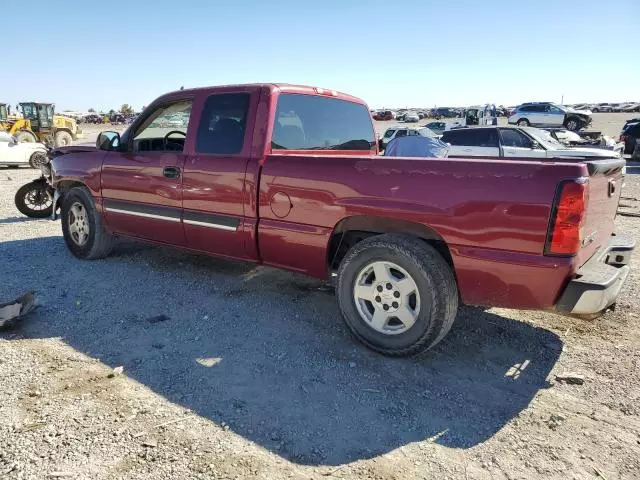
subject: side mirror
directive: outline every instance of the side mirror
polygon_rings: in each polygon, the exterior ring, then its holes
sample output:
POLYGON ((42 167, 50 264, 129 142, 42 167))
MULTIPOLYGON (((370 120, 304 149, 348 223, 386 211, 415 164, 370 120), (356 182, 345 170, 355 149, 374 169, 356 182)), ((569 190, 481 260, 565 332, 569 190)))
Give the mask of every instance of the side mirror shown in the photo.
POLYGON ((530 148, 533 149, 538 149, 540 148, 540 144, 536 141, 531 141, 531 145, 530 148))
POLYGON ((99 134, 96 141, 96 147, 100 150, 104 150, 109 151, 114 150, 118 148, 120 143, 120 134, 116 132, 110 131, 104 131, 99 134))

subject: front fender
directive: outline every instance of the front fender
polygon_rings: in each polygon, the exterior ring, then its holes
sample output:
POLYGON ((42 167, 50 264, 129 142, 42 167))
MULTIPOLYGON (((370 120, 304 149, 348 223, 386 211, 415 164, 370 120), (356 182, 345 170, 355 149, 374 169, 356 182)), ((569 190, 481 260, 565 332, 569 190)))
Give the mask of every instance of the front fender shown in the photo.
POLYGON ((72 150, 68 153, 54 155, 63 149, 57 149, 52 152, 52 184, 56 190, 63 189, 65 184, 81 184, 87 187, 94 198, 99 198, 101 191, 101 171, 102 163, 105 152, 96 149, 88 150, 92 147, 62 147, 65 149, 77 149, 82 148, 85 150, 72 150))

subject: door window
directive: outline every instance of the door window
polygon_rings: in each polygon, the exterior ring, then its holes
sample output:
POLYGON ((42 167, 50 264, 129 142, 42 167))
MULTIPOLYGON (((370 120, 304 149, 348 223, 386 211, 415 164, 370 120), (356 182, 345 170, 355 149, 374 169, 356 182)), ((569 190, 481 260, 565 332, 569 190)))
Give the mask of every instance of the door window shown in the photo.
POLYGON ((205 103, 196 138, 196 152, 207 154, 218 154, 231 155, 240 153, 243 149, 250 98, 250 93, 231 93, 229 94, 215 94, 208 97, 205 103))
POLYGON ((396 135, 396 139, 398 137, 403 137, 407 135, 407 131, 405 130, 398 130, 396 135))
POLYGON ((192 105, 192 100, 182 100, 170 104, 164 105, 159 107, 150 114, 136 130, 133 136, 133 152, 164 151, 183 152, 192 105))
POLYGON ((512 129, 501 129, 500 132, 502 139, 502 143, 504 147, 529 148, 531 148, 531 140, 520 132, 516 130, 512 129))

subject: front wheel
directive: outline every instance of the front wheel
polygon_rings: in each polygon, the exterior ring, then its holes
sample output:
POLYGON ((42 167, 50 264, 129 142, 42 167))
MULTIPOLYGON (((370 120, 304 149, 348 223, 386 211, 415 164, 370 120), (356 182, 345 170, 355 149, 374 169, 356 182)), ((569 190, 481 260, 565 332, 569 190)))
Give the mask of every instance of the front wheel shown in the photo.
POLYGON ((35 134, 32 132, 28 130, 20 130, 15 134, 16 142, 19 143, 27 142, 28 143, 36 143, 38 140, 35 134))
POLYGON ((74 187, 65 195, 61 211, 61 219, 63 235, 68 248, 74 256, 83 259, 95 259, 104 258, 110 253, 113 241, 113 237, 105 228, 101 214, 96 209, 92 196, 85 187, 74 187))
POLYGON ((40 180, 36 180, 22 186, 16 193, 14 199, 15 205, 21 213, 31 218, 46 218, 52 216, 53 206, 53 202, 51 197, 48 192, 48 188, 45 182, 40 180))
POLYGON ((68 146, 72 144, 72 136, 69 132, 65 131, 59 131, 55 133, 54 138, 54 143, 55 147, 61 147, 68 146))
POLYGON ((451 268, 442 256, 431 246, 419 239, 397 235, 380 235, 365 240, 357 244, 347 253, 340 266, 336 291, 340 308, 345 322, 355 337, 368 347, 382 354, 392 356, 408 356, 420 353, 436 345, 448 332, 456 316, 458 301, 457 285, 451 268))
POLYGON ((581 122, 576 118, 573 117, 568 119, 565 123, 565 127, 569 130, 574 131, 578 131, 581 127, 581 122))

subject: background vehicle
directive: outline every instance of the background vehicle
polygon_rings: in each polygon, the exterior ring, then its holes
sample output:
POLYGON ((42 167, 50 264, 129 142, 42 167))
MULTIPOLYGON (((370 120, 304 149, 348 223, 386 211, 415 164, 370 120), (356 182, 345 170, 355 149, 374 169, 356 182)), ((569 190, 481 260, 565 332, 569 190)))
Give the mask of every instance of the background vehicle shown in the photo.
POLYGON ((446 335, 455 318, 459 299, 467 304, 555 310, 576 315, 597 314, 614 302, 627 275, 634 241, 612 235, 624 159, 562 162, 465 158, 456 161, 379 156, 371 114, 363 100, 330 90, 304 86, 264 84, 204 88, 172 92, 155 100, 121 136, 115 132, 100 133, 95 148, 65 147, 52 151, 54 197, 61 201, 62 232, 69 251, 78 258, 93 259, 107 256, 116 236, 125 236, 283 268, 323 279, 335 275, 337 303, 348 328, 365 345, 386 355, 411 355, 432 347, 446 335), (151 123, 181 112, 191 116, 184 129, 148 127, 151 123))
POLYGON ((395 117, 395 113, 389 110, 379 111, 373 118, 376 120, 383 121, 393 120, 395 117))
POLYGON ((529 127, 473 127, 473 128, 446 130, 440 140, 452 145, 448 156, 483 156, 513 158, 528 158, 579 159, 583 160, 591 158, 600 159, 610 158, 621 159, 621 151, 591 147, 569 147, 561 143, 548 132, 537 128, 529 127))
POLYGON ((592 111, 594 113, 599 113, 606 112, 604 113, 612 112, 613 110, 612 106, 610 104, 606 103, 598 103, 593 106, 592 111))
POLYGON ((419 122, 420 118, 418 114, 414 112, 407 112, 404 116, 404 121, 408 123, 414 123, 419 122))
POLYGON ((633 119, 637 121, 630 121, 626 123, 621 132, 619 140, 624 143, 624 154, 632 154, 635 148, 636 142, 640 137, 640 119, 633 119))
POLYGON ((18 143, 16 139, 6 132, 0 131, 0 166, 30 166, 33 168, 38 168, 38 162, 42 160, 46 155, 46 149, 44 145, 39 143, 18 143))
POLYGON ((459 116, 459 112, 455 109, 447 107, 438 107, 433 110, 433 114, 436 119, 443 118, 455 118, 459 116))
POLYGON ((482 106, 476 106, 470 107, 464 110, 462 119, 446 123, 446 129, 459 128, 459 127, 470 126, 497 125, 497 110, 494 104, 486 104, 482 106))
POLYGON ((440 135, 445 131, 446 127, 446 123, 444 122, 437 121, 435 122, 431 122, 427 123, 424 127, 428 128, 435 133, 435 134, 440 135))
POLYGON ((9 129, 8 120, 8 115, 7 104, 3 103, 0 103, 0 131, 5 131, 9 129))
POLYGON ((379 149, 384 150, 387 144, 392 140, 396 138, 407 136, 416 136, 421 135, 427 137, 437 137, 437 135, 429 129, 425 127, 417 127, 413 128, 409 127, 395 126, 397 127, 391 127, 386 130, 383 136, 379 140, 379 149))
POLYGON ((22 116, 14 120, 10 120, 4 127, 5 131, 14 136, 18 142, 39 142, 53 146, 64 146, 71 145, 72 141, 78 138, 80 131, 74 119, 54 114, 54 104, 31 102, 24 102, 19 104, 22 116))
POLYGON ((563 126, 572 131, 576 131, 587 126, 591 123, 591 111, 585 110, 580 111, 567 107, 548 102, 537 102, 533 103, 525 103, 517 107, 511 114, 508 119, 508 123, 520 126, 555 127, 563 126))

